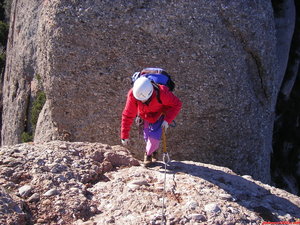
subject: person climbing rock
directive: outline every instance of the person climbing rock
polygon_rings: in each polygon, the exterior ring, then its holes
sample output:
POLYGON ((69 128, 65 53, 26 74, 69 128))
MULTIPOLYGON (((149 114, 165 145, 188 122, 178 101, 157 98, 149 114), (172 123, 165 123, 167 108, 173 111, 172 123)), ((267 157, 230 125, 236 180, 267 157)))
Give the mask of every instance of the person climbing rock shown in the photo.
POLYGON ((151 76, 140 76, 134 81, 133 86, 129 91, 127 95, 127 99, 125 107, 122 113, 121 132, 121 140, 123 145, 127 145, 129 142, 129 135, 132 123, 137 116, 144 121, 143 129, 144 139, 146 143, 146 149, 144 159, 144 165, 147 166, 152 162, 157 161, 157 151, 159 147, 163 127, 166 130, 181 110, 182 104, 178 97, 175 96, 166 85, 161 84, 155 82, 151 78, 151 76))

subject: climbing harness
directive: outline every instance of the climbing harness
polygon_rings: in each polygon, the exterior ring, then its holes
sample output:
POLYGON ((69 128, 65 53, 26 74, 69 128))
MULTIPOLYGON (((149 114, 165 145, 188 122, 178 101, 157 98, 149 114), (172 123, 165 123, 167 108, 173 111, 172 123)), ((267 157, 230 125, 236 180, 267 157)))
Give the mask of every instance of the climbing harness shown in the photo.
POLYGON ((169 166, 170 159, 169 155, 167 151, 166 140, 165 128, 164 127, 162 132, 163 150, 163 154, 164 172, 164 185, 163 192, 162 209, 162 223, 160 224, 165 225, 166 223, 165 209, 165 205, 166 187, 166 179, 167 165, 169 166))

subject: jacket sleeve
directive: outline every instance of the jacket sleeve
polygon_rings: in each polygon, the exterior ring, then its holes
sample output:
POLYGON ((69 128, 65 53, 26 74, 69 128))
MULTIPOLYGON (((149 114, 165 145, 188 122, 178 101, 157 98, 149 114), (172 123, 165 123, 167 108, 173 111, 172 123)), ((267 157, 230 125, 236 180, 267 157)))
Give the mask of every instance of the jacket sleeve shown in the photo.
POLYGON ((167 87, 162 87, 160 95, 161 101, 165 108, 165 120, 170 124, 176 117, 180 111, 182 107, 182 103, 179 99, 179 98, 174 95, 167 87))
POLYGON ((121 139, 128 139, 132 123, 137 114, 137 103, 134 97, 131 89, 128 93, 127 98, 126 104, 124 109, 122 113, 121 132, 121 139))

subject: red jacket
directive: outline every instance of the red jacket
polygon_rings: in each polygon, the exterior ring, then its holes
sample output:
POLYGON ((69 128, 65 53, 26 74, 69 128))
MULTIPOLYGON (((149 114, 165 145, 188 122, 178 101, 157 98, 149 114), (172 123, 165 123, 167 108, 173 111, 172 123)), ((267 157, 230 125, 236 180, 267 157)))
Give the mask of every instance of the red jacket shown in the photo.
POLYGON ((151 123, 155 123, 160 117, 164 112, 165 116, 164 120, 165 120, 170 124, 175 118, 181 109, 182 103, 167 87, 163 85, 159 85, 159 91, 160 99, 162 103, 159 103, 157 97, 157 93, 154 89, 149 105, 146 104, 139 101, 134 98, 132 89, 128 92, 126 104, 122 114, 121 133, 121 139, 128 139, 131 126, 136 116, 139 115, 143 119, 151 123))

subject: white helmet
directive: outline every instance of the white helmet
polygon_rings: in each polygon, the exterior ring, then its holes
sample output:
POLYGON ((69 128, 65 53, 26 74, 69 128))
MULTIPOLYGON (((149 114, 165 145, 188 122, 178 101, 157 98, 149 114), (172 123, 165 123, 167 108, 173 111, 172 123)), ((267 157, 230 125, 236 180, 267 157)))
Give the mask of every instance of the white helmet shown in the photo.
POLYGON ((134 82, 133 89, 133 94, 136 99, 140 101, 147 101, 151 96, 153 92, 153 86, 151 82, 148 78, 144 77, 140 77, 134 82))

